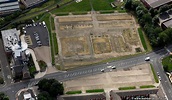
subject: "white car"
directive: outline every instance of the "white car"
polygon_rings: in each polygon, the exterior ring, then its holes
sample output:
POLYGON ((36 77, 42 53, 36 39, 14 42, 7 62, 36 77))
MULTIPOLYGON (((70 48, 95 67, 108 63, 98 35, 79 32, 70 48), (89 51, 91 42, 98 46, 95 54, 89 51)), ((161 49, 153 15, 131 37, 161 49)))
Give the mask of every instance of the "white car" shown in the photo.
POLYGON ((101 72, 104 72, 104 69, 101 69, 101 72))
POLYGON ((150 61, 150 57, 146 57, 145 60, 146 61, 150 61))
POLYGON ((110 68, 115 69, 116 69, 116 66, 113 66, 110 68))

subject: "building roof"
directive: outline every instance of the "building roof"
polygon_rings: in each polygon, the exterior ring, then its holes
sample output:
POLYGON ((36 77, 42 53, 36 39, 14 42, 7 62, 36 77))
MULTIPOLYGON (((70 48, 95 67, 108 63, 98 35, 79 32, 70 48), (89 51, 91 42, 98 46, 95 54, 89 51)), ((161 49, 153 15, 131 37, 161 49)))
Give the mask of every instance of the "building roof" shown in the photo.
POLYGON ((169 20, 163 23, 165 27, 169 27, 172 28, 172 19, 169 20))
POLYGON ((157 8, 157 7, 161 6, 170 2, 172 2, 172 0, 143 0, 146 2, 153 8, 157 8))
POLYGON ((30 7, 38 4, 44 2, 48 0, 22 0, 22 1, 25 5, 26 7, 30 7))
POLYGON ((20 32, 18 29, 17 31, 15 27, 14 29, 5 30, 1 31, 3 41, 4 45, 4 48, 6 52, 8 52, 12 50, 12 46, 13 46, 18 43, 19 39, 19 36, 20 32))
POLYGON ((140 90, 136 90, 124 91, 116 91, 116 94, 120 96, 127 96, 140 95, 153 94, 157 94, 158 90, 157 88, 155 89, 145 89, 141 90, 140 88, 140 90))
POLYGON ((96 93, 92 94, 88 94, 76 95, 65 95, 61 96, 56 100, 106 100, 105 93, 96 93))
POLYGON ((113 90, 110 92, 111 98, 114 98, 111 100, 121 100, 121 98, 126 97, 142 96, 144 95, 147 96, 145 95, 150 96, 150 94, 155 94, 156 96, 159 89, 157 88, 151 88, 149 89, 145 89, 131 90, 121 90, 123 91, 119 90, 117 91, 113 90))
POLYGON ((7 11, 5 12, 10 11, 15 11, 20 9, 19 6, 19 5, 18 1, 13 1, 15 2, 5 2, 1 3, 0 7, 0 11, 1 13, 7 11))

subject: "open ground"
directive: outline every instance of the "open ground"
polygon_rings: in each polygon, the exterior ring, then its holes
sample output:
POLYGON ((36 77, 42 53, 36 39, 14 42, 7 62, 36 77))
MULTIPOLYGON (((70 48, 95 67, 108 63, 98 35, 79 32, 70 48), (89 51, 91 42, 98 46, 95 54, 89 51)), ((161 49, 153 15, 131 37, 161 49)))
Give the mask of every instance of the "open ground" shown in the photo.
POLYGON ((67 69, 74 66, 85 65, 93 63, 109 58, 122 56, 134 54, 144 51, 138 35, 136 27, 136 23, 132 15, 125 13, 101 14, 98 14, 94 12, 90 13, 92 14, 82 15, 78 15, 60 16, 56 16, 54 21, 55 23, 56 33, 59 49, 59 56, 61 60, 62 58, 63 64, 67 69), (92 60, 91 62, 88 60, 92 60))
POLYGON ((81 91, 85 92, 85 90, 100 89, 109 89, 118 90, 119 87, 123 87, 136 86, 136 88, 138 88, 143 85, 154 85, 155 81, 152 73, 151 68, 149 64, 144 64, 140 65, 125 69, 121 69, 117 70, 116 69, 109 72, 105 72, 101 74, 89 76, 88 77, 80 78, 72 80, 71 80, 64 82, 65 90, 66 91, 70 91, 83 90, 81 91))

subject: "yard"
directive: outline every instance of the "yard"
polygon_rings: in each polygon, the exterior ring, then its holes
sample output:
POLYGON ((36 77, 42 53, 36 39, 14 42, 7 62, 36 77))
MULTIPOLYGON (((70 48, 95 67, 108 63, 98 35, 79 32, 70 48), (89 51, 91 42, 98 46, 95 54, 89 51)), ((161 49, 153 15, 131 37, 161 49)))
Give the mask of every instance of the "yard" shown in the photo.
POLYGON ((165 71, 170 72, 172 71, 172 55, 171 55, 167 57, 166 57, 162 60, 162 64, 164 68, 165 71))

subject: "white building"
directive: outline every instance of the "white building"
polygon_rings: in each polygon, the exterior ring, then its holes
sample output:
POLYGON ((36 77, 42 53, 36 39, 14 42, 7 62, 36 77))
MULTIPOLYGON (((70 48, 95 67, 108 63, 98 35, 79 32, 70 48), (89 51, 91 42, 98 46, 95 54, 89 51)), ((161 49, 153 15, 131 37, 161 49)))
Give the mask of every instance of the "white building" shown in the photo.
POLYGON ((6 30, 1 31, 3 41, 4 45, 4 48, 6 52, 12 52, 12 47, 17 44, 19 44, 17 43, 21 40, 19 38, 20 30, 16 30, 16 28, 12 29, 6 30))

